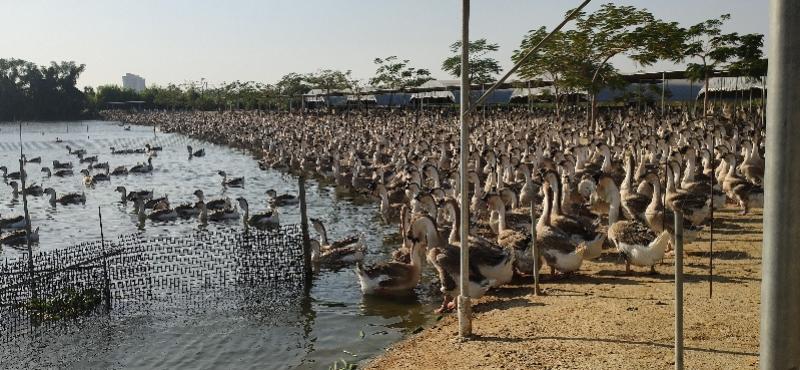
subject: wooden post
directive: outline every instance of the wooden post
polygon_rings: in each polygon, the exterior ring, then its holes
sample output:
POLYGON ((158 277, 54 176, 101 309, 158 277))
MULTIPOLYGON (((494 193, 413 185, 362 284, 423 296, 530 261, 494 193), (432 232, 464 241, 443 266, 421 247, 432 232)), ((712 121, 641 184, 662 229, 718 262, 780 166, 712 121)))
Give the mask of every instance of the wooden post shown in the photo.
POLYGON ((103 294, 104 292, 104 298, 106 305, 106 311, 110 311, 112 307, 110 284, 107 261, 108 256, 106 252, 104 241, 104 235, 102 219, 102 214, 101 209, 98 205, 98 211, 100 231, 101 241, 101 252, 103 256, 103 265, 104 287, 103 294))
POLYGON ((22 135, 22 125, 20 120, 19 125, 19 133, 20 155, 19 159, 20 173, 21 187, 23 203, 26 237, 26 242, 28 258, 28 266, 30 282, 31 295, 32 299, 38 299, 38 294, 36 284, 32 251, 32 230, 26 194, 26 173, 24 170, 24 161, 22 135))
POLYGON ((307 207, 305 184, 305 174, 301 172, 298 178, 299 193, 301 220, 301 227, 303 242, 304 268, 305 276, 305 286, 309 287, 311 282, 312 274, 310 240, 308 224, 307 207))

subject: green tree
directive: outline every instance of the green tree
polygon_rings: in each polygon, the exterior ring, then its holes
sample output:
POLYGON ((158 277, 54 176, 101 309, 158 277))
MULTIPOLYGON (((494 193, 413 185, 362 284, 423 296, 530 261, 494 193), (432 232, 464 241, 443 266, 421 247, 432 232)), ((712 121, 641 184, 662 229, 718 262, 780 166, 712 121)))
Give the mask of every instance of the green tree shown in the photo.
POLYGON ((344 72, 330 69, 324 69, 310 74, 306 76, 306 81, 315 88, 323 90, 328 97, 325 101, 329 111, 331 109, 330 102, 330 96, 333 91, 348 89, 350 86, 351 71, 348 70, 344 72))
MULTIPOLYGON (((555 105, 556 116, 560 116, 560 93, 570 77, 574 63, 569 47, 570 35, 575 31, 557 32, 521 65, 517 71, 518 75, 524 79, 531 80, 543 78, 552 81, 553 92, 555 105)), ((543 40, 549 33, 544 26, 535 30, 531 30, 524 36, 519 48, 512 53, 512 61, 517 64, 529 51, 543 40)))
POLYGON ((736 55, 739 38, 738 33, 723 33, 721 28, 725 22, 730 19, 730 14, 723 14, 719 18, 707 20, 694 25, 684 30, 685 40, 682 46, 683 58, 699 59, 699 63, 693 62, 687 64, 687 74, 691 80, 696 81, 703 80, 705 92, 703 102, 703 118, 708 114, 708 94, 709 82, 712 77, 714 69, 727 62, 736 55))
MULTIPOLYGON (((485 39, 480 39, 468 42, 469 77, 470 83, 482 84, 494 81, 494 77, 502 71, 500 64, 497 60, 488 56, 488 53, 499 51, 499 45, 495 43, 490 43, 485 39)), ((460 56, 462 41, 457 41, 450 45, 450 50, 454 55, 444 60, 442 66, 442 70, 457 78, 461 76, 461 56, 460 56)))
POLYGON ((590 97, 589 122, 594 124, 597 105, 596 97, 602 87, 618 76, 616 69, 610 65, 610 60, 617 56, 623 55, 643 66, 651 65, 661 59, 677 60, 681 58, 680 47, 683 41, 683 32, 677 23, 657 20, 649 11, 631 6, 619 6, 610 3, 601 5, 600 9, 588 15, 581 13, 576 18, 576 32, 571 35, 570 46, 575 62, 574 70, 579 72, 575 82, 583 84, 590 97))
MULTIPOLYGON (((378 67, 373 78, 369 81, 371 85, 380 88, 393 90, 402 89, 419 86, 432 79, 430 71, 426 69, 410 67, 408 59, 399 60, 397 56, 391 56, 384 58, 375 58, 374 62, 378 67)), ((392 90, 389 106, 392 106, 394 94, 392 90)))

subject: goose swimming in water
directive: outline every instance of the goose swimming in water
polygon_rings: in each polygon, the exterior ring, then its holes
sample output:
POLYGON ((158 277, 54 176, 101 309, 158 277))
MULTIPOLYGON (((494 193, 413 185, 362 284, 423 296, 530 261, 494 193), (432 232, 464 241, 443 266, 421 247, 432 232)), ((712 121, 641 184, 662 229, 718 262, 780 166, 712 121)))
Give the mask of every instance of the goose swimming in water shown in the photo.
MULTIPOLYGON (((21 179, 21 175, 19 171, 17 171, 9 173, 7 167, 5 166, 0 166, 0 171, 4 172, 3 173, 3 178, 6 179, 19 180, 21 179)), ((23 171, 22 174, 25 174, 25 171, 23 171)))
POLYGON ((147 162, 148 163, 144 164, 140 163, 134 166, 129 169, 129 173, 148 173, 152 172, 153 168, 152 163, 152 157, 148 157, 147 162))
POLYGON ((336 241, 330 242, 328 238, 327 231, 321 220, 313 218, 311 218, 312 226, 316 230, 320 237, 319 242, 323 251, 326 250, 332 250, 344 248, 350 248, 356 250, 361 251, 361 258, 363 258, 363 253, 365 249, 364 242, 364 235, 362 234, 353 235, 336 241))
POLYGON ((59 169, 54 172, 55 173, 51 172, 50 168, 46 167, 42 167, 41 170, 45 175, 46 177, 50 177, 54 176, 61 177, 69 176, 73 175, 73 171, 70 169, 59 169))
MULTIPOLYGON (((148 214, 146 214, 146 218, 155 221, 162 222, 173 221, 178 218, 178 214, 175 210, 168 207, 168 205, 164 208, 155 209, 148 214)), ((145 216, 145 205, 142 199, 136 199, 136 205, 137 213, 140 220, 145 216)))
POLYGON ((54 188, 45 188, 44 193, 50 195, 50 201, 51 205, 55 205, 57 202, 63 205, 74 204, 86 204, 86 198, 85 194, 70 193, 57 197, 54 188))
POLYGON ((243 187, 244 185, 244 177, 238 177, 230 178, 230 180, 227 176, 227 173, 224 171, 218 171, 218 175, 222 176, 223 177, 222 184, 223 186, 228 187, 243 187))
POLYGON ((280 226, 279 215, 277 209, 273 209, 265 212, 256 213, 252 215, 249 214, 249 205, 245 198, 240 197, 236 199, 240 207, 244 212, 243 216, 246 223, 251 226, 261 229, 280 226))
POLYGON ((128 171, 127 167, 123 165, 124 166, 118 166, 113 169, 113 171, 111 171, 111 175, 116 176, 127 175, 129 171, 128 171))
MULTIPOLYGON (((14 246, 18 246, 27 244, 29 238, 26 230, 18 230, 0 237, 0 244, 4 244, 14 246)), ((39 243, 39 227, 38 227, 32 231, 30 239, 31 243, 39 243)))
POLYGON ((73 167, 72 162, 64 162, 64 163, 57 161, 59 160, 55 160, 51 163, 53 163, 53 169, 72 169, 73 167))
POLYGON ((205 150, 203 149, 202 148, 195 151, 194 152, 192 146, 188 145, 187 144, 187 148, 189 155, 190 159, 192 157, 201 157, 205 156, 205 150))
MULTIPOLYGON (((25 192, 24 190, 25 195, 36 196, 40 196, 44 194, 44 189, 40 185, 34 184, 29 185, 31 186, 26 187, 25 192)), ((12 187, 12 196, 16 197, 19 193, 19 184, 15 181, 11 181, 8 185, 12 187)))
POLYGON ((412 243, 410 254, 410 263, 395 261, 382 262, 366 268, 361 262, 357 262, 355 270, 358 278, 362 293, 366 295, 406 295, 412 293, 413 289, 419 284, 421 273, 421 257, 417 250, 418 246, 412 243))
POLYGON ((114 191, 121 193, 121 203, 125 203, 128 201, 134 201, 137 199, 152 199, 153 195, 153 190, 149 191, 143 190, 137 191, 127 192, 127 189, 123 186, 117 186, 114 191))
POLYGON ((299 203, 299 198, 295 196, 289 194, 285 194, 277 195, 277 192, 273 189, 269 189, 266 193, 270 198, 270 204, 277 206, 284 206, 295 205, 299 203))
POLYGON ((20 215, 15 217, 5 218, 0 218, 0 230, 5 229, 20 229, 25 227, 26 223, 24 216, 20 215))
POLYGON ((36 157, 28 159, 27 157, 23 157, 25 163, 41 163, 41 157, 36 157))
POLYGON ((224 198, 211 200, 207 202, 205 200, 203 191, 198 189, 194 193, 198 198, 200 202, 204 203, 205 207, 209 210, 221 210, 232 206, 232 203, 230 199, 226 197, 224 198))

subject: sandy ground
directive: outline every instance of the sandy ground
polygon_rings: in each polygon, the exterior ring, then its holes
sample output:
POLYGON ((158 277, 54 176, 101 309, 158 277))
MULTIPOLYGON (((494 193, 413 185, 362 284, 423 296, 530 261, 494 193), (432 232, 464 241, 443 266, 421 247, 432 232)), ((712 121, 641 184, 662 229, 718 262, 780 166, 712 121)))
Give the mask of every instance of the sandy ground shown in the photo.
MULTIPOLYGON (((639 268, 630 276, 624 275, 624 265, 615 253, 608 252, 599 261, 584 263, 580 275, 557 281, 551 280, 543 268, 542 281, 545 296, 532 296, 532 285, 527 282, 502 288, 482 298, 474 305, 473 338, 467 341, 457 340, 457 319, 455 314, 447 314, 429 328, 393 346, 365 367, 371 369, 458 369, 667 369, 673 367, 674 311, 673 258, 667 258, 657 267, 658 275, 648 275, 646 269, 639 268)), ((745 369, 758 367, 759 314, 761 269, 762 214, 740 216, 733 210, 723 210, 715 214, 713 297, 709 295, 709 236, 707 228, 695 242, 686 246, 685 271, 685 365, 687 369, 745 369)))

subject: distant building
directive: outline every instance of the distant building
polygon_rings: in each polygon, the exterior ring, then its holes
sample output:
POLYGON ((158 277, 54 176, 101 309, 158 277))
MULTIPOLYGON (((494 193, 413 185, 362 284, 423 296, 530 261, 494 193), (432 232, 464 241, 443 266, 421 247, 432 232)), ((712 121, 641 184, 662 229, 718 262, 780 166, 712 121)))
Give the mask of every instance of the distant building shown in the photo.
POLYGON ((131 89, 137 92, 140 92, 145 89, 145 79, 137 75, 129 73, 126 73, 123 77, 122 75, 123 88, 127 89, 131 89))

